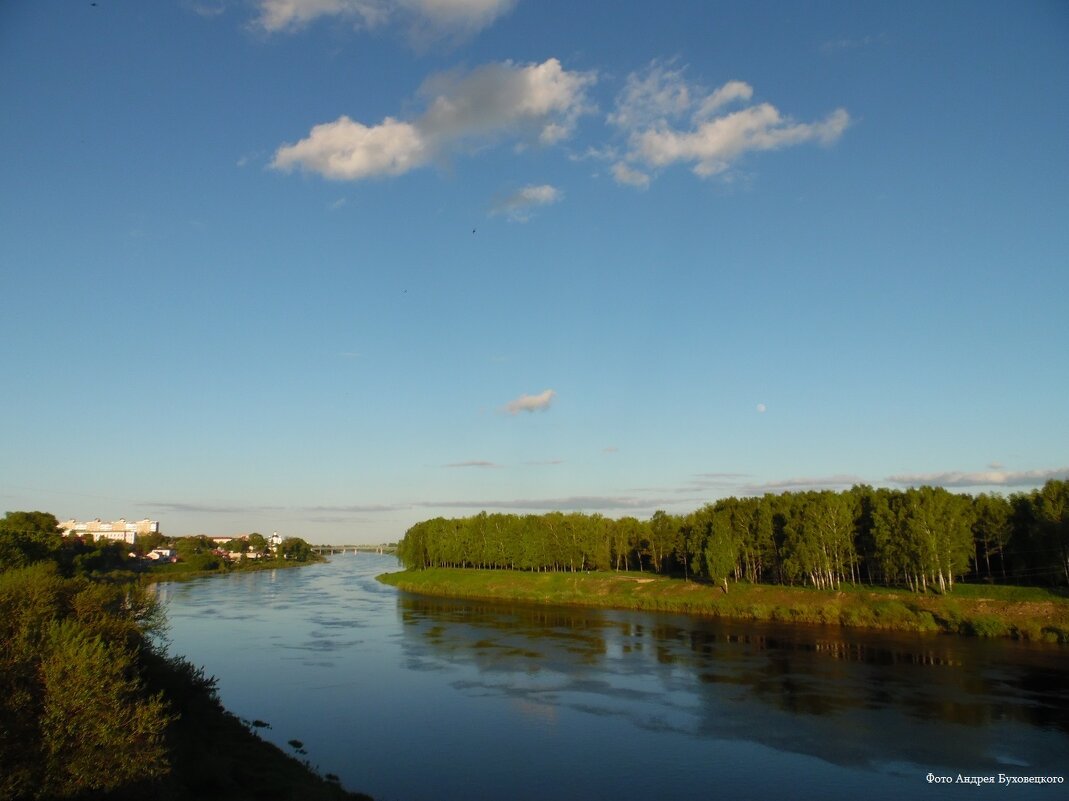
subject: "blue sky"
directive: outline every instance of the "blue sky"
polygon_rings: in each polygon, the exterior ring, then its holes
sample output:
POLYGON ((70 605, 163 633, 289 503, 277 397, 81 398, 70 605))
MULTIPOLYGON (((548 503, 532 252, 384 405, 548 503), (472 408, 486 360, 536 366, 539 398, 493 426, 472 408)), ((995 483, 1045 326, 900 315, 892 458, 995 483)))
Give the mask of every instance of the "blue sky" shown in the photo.
POLYGON ((561 2, 546 0, 194 0, 170 3, 44 1, 0 8, 0 362, 3 366, 0 506, 81 518, 155 518, 169 534, 277 531, 327 543, 396 540, 413 522, 440 514, 558 509, 646 517, 656 508, 685 513, 719 497, 806 488, 935 484, 972 491, 1017 491, 1069 473, 1069 10, 1065 3, 867 3, 561 2))

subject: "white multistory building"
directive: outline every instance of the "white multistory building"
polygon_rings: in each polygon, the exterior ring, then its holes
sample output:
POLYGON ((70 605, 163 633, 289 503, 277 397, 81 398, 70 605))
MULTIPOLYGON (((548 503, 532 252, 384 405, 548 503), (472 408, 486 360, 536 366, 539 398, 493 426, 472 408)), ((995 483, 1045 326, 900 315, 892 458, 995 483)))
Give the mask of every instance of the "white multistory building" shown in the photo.
POLYGON ((77 521, 72 519, 59 524, 64 536, 83 536, 87 534, 91 535, 95 539, 105 539, 133 544, 138 536, 159 533, 159 522, 147 519, 131 522, 121 519, 117 521, 107 522, 98 519, 86 522, 77 521))

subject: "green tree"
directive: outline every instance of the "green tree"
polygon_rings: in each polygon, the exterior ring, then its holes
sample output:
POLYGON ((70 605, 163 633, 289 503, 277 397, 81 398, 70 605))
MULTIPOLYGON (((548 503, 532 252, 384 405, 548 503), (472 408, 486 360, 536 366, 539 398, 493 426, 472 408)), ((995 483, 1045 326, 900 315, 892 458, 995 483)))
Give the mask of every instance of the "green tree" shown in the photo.
POLYGON ((248 538, 249 551, 262 554, 267 550, 267 542, 263 535, 257 532, 253 532, 248 538))
POLYGON ((62 544, 62 536, 57 519, 51 514, 37 511, 33 512, 7 512, 0 522, 0 571, 23 566, 55 558, 62 544))
POLYGON ((113 789, 127 782, 153 778, 167 769, 162 735, 170 719, 160 698, 148 695, 140 681, 140 655, 150 649, 145 633, 161 626, 158 608, 145 589, 80 577, 63 578, 55 564, 42 563, 0 573, 0 696, 0 798, 61 798, 113 789))
POLYGON ((298 537, 288 537, 283 539, 279 546, 278 555, 285 559, 301 562, 309 561, 315 557, 315 553, 309 544, 304 540, 298 537))
POLYGON ((999 570, 1002 578, 1006 579, 1006 551, 1012 530, 1011 523, 1011 506, 1008 500, 1000 496, 983 493, 973 498, 973 521, 972 528, 975 551, 975 570, 978 575, 984 573, 989 580, 994 578, 993 559, 999 570))
POLYGON ((168 768, 163 734, 170 720, 161 695, 146 698, 136 672, 136 658, 133 652, 90 635, 74 621, 53 622, 48 631, 40 671, 43 692, 39 722, 44 763, 43 795, 47 797, 69 797, 93 791, 108 791, 134 781, 162 776, 168 768))

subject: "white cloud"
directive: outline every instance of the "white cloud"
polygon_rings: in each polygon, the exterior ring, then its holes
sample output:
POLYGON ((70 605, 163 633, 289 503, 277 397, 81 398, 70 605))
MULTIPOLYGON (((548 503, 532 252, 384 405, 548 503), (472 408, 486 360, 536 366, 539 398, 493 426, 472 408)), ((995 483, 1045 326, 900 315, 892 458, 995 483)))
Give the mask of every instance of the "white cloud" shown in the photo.
POLYGON ((350 20, 362 27, 374 27, 385 22, 389 15, 391 4, 382 0, 260 0, 257 4, 260 13, 255 22, 260 28, 272 33, 297 30, 318 19, 325 17, 336 17, 350 20))
POLYGON ((413 126, 388 117, 377 126, 368 127, 343 116, 333 122, 314 126, 308 137, 292 145, 284 145, 276 151, 272 166, 287 172, 296 166, 332 179, 357 180, 377 175, 398 175, 425 164, 430 160, 431 151, 423 135, 413 126))
POLYGON ((887 482, 904 486, 918 486, 923 485, 949 487, 966 487, 989 486, 1023 487, 1040 485, 1051 479, 1069 479, 1069 466, 1057 469, 1016 471, 995 470, 980 472, 961 472, 953 471, 930 473, 901 474, 888 477, 887 482))
POLYGON ((443 36, 462 37, 470 36, 488 27, 497 19, 510 11, 515 4, 515 0, 397 0, 397 4, 409 12, 412 19, 411 30, 417 39, 435 39, 443 36))
POLYGON ((528 412, 543 411, 549 408, 557 393, 551 389, 547 389, 537 395, 530 395, 524 394, 506 404, 504 410, 511 415, 515 415, 521 412, 528 412))
POLYGON ((498 468, 502 466, 493 462, 482 460, 470 460, 468 461, 446 464, 445 467, 450 468, 498 468))
POLYGON ((626 129, 642 128, 655 124, 660 120, 685 113, 692 105, 691 90, 683 76, 683 70, 668 69, 659 62, 654 60, 644 75, 633 73, 629 75, 624 89, 617 97, 615 111, 609 114, 607 119, 610 124, 626 129))
POLYGON ((570 134, 578 117, 588 111, 585 90, 597 80, 593 74, 564 70, 556 57, 539 64, 517 65, 510 61, 485 65, 468 73, 454 72, 440 74, 427 79, 419 93, 430 99, 426 113, 417 124, 430 138, 453 141, 510 133, 535 138, 545 144, 551 144, 570 134))
POLYGON ((611 169, 613 176, 617 183, 632 186, 643 189, 648 188, 650 181, 650 176, 646 173, 631 167, 621 160, 612 165, 611 169))
POLYGON ((525 222, 529 219, 533 209, 558 202, 564 196, 561 191, 550 185, 528 185, 504 197, 493 206, 492 213, 505 215, 511 220, 519 222, 525 222))
POLYGON ((762 403, 758 403, 755 408, 758 413, 764 413, 768 410, 766 404, 762 403))
POLYGON ((839 137, 849 123, 849 115, 840 108, 821 122, 812 124, 793 123, 782 118, 778 110, 770 104, 764 103, 701 123, 694 130, 680 131, 665 127, 638 132, 633 135, 631 157, 642 161, 652 167, 663 167, 679 162, 694 163, 693 171, 702 178, 725 172, 740 156, 750 151, 775 150, 811 141, 829 144, 839 137))
POLYGON ((753 90, 751 86, 741 81, 730 81, 712 93, 702 101, 694 115, 694 119, 705 119, 712 115, 722 107, 738 100, 747 101, 752 98, 753 90))
POLYGON ((850 123, 849 113, 839 108, 817 122, 801 123, 784 116, 770 103, 759 103, 725 113, 725 106, 736 103, 750 103, 754 89, 744 81, 732 80, 711 92, 686 80, 681 69, 670 69, 654 61, 643 74, 633 73, 617 99, 615 110, 607 119, 626 135, 628 144, 625 157, 612 168, 617 182, 643 187, 649 183, 649 174, 637 169, 635 165, 657 170, 681 163, 692 165, 693 172, 703 178, 723 174, 746 153, 776 150, 811 142, 830 145, 840 137, 850 123))
POLYGON ((254 24, 267 32, 274 33, 297 31, 320 19, 331 18, 347 21, 358 28, 371 29, 394 23, 405 24, 416 39, 465 36, 473 34, 487 27, 513 7, 516 0, 259 0, 256 4, 259 12, 254 24))
POLYGON ((331 179, 358 180, 380 175, 399 175, 430 163, 507 137, 548 144, 570 135, 579 116, 588 111, 586 89, 596 81, 594 74, 566 71, 554 57, 540 64, 519 65, 509 62, 486 65, 467 73, 457 72, 435 75, 425 82, 419 92, 428 101, 425 113, 410 123, 387 117, 380 124, 368 126, 344 116, 334 121, 314 126, 308 136, 294 144, 282 145, 276 152, 271 166, 286 171, 298 167, 331 179))

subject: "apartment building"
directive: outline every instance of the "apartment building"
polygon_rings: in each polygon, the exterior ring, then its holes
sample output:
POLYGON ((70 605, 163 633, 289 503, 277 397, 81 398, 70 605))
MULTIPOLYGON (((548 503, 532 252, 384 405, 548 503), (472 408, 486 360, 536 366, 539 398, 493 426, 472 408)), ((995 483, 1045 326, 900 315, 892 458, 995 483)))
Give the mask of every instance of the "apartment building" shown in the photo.
POLYGON ((93 521, 83 522, 72 520, 59 523, 64 536, 83 536, 88 533, 95 539, 101 538, 133 544, 137 536, 155 533, 159 533, 159 522, 147 519, 131 522, 121 519, 117 521, 107 522, 97 519, 93 521))

